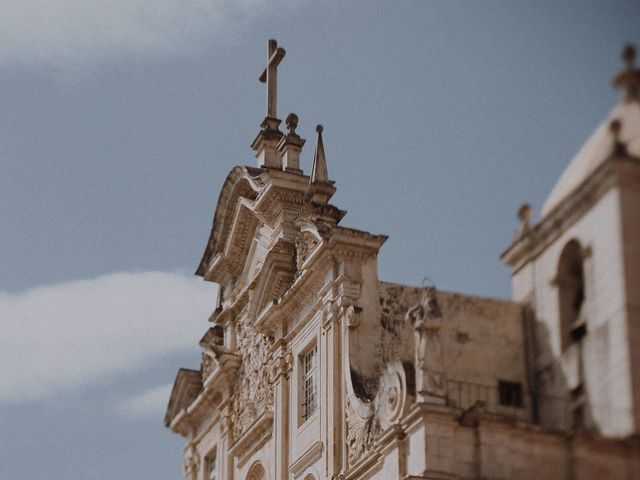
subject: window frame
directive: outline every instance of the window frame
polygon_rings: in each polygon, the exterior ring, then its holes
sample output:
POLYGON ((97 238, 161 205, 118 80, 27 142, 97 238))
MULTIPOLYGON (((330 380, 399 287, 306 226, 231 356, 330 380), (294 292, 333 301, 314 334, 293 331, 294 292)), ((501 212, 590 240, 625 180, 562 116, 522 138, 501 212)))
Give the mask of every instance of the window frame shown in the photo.
POLYGON ((320 370, 319 366, 320 360, 320 354, 317 342, 315 338, 298 354, 298 365, 299 373, 298 378, 299 382, 298 419, 298 427, 304 425, 315 417, 320 409, 320 370), (310 386, 314 391, 309 391, 310 386), (311 407, 307 404, 312 403, 311 407))

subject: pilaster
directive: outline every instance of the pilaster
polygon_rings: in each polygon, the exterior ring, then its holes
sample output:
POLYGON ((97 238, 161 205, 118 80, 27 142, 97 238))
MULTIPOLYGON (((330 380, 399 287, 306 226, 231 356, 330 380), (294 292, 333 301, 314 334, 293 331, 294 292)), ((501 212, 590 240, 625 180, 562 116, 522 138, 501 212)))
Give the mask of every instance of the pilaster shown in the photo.
POLYGON ((271 377, 270 381, 274 389, 274 429, 275 461, 275 470, 276 480, 287 480, 289 477, 289 453, 290 391, 289 379, 292 366, 292 356, 287 344, 281 339, 275 342, 270 350, 271 357, 270 370, 271 377))
POLYGON ((229 398, 221 408, 221 418, 222 422, 221 435, 221 444, 218 450, 221 454, 219 457, 222 464, 221 468, 224 473, 225 480, 234 480, 234 456, 228 453, 233 442, 232 413, 232 406, 231 401, 229 398))
POLYGON ((344 394, 343 381, 341 373, 342 365, 341 331, 339 309, 333 300, 325 308, 322 325, 322 338, 325 355, 322 373, 322 381, 321 390, 327 393, 324 395, 325 405, 323 405, 325 421, 323 427, 325 428, 324 441, 326 446, 325 467, 325 477, 329 478, 340 473, 343 465, 342 438, 343 427, 342 423, 343 415, 343 404, 344 394))

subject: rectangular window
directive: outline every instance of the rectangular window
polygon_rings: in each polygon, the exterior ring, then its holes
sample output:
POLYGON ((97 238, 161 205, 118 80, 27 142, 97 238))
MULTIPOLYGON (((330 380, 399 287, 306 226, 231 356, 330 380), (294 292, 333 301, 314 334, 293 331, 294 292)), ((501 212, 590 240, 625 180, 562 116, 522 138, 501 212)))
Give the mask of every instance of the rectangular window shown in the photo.
POLYGON ((522 384, 518 382, 500 381, 498 382, 499 398, 500 404, 506 406, 519 407, 523 407, 523 397, 522 384))
POLYGON ((318 405, 318 362, 317 345, 314 345, 311 349, 301 356, 302 386, 302 422, 307 420, 316 412, 318 405))
POLYGON ((207 473, 206 480, 217 480, 216 471, 216 453, 215 448, 208 457, 206 463, 207 473))

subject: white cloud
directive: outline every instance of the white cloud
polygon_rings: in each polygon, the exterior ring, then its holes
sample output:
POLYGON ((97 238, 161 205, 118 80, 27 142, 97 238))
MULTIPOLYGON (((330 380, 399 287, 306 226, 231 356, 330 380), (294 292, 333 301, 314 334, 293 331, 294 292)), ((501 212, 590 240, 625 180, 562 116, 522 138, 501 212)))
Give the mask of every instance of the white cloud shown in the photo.
POLYGON ((196 347, 197 341, 207 328, 207 319, 215 305, 216 289, 214 285, 195 278, 188 278, 177 273, 145 272, 141 273, 117 273, 87 280, 82 280, 41 287, 17 294, 0 294, 0 402, 14 402, 43 397, 59 391, 67 390, 104 380, 107 376, 137 370, 159 355, 196 347))
MULTIPOLYGON (((55 69, 69 69, 88 62, 99 62, 111 58, 134 54, 151 55, 192 51, 204 47, 209 40, 235 32, 248 22, 265 13, 267 5, 271 10, 275 1, 261 0, 3 0, 0 4, 0 65, 45 66, 55 69)), ((275 3, 281 4, 285 0, 279 0, 275 3)))
POLYGON ((117 406, 117 411, 124 415, 134 417, 150 417, 154 419, 161 418, 166 409, 172 388, 172 384, 167 384, 149 390, 128 399, 117 406))

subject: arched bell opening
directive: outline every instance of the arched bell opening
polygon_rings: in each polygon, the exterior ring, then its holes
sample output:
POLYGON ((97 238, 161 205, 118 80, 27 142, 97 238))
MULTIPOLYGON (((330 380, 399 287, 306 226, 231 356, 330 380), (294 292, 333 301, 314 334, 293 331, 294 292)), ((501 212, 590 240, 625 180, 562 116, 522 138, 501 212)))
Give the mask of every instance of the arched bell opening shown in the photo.
POLYGON ((566 350, 572 343, 580 341, 586 334, 586 325, 584 312, 585 300, 585 287, 583 250, 579 242, 575 239, 568 242, 561 253, 556 280, 558 288, 559 314, 560 320, 560 335, 562 351, 566 350))

